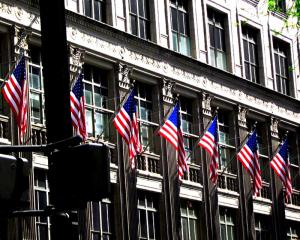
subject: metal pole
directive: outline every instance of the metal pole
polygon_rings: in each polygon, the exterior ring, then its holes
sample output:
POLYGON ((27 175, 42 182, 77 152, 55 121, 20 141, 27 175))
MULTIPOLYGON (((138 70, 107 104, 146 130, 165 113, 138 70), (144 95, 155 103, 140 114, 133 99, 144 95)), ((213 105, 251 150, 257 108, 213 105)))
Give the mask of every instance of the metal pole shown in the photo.
MULTIPOLYGON (((47 139, 49 143, 52 143, 66 139, 72 136, 72 129, 70 111, 70 80, 68 54, 66 31, 65 12, 64 1, 60 0, 51 0, 53 1, 41 0, 40 5, 41 31, 42 49, 43 75, 45 90, 45 107, 47 135, 47 139)), ((64 239, 72 239, 72 226, 69 218, 58 215, 54 215, 51 219, 51 239, 55 240, 64 239)), ((50 155, 48 155, 49 169, 51 172, 51 166, 55 159, 50 155)), ((51 181, 49 178, 50 192, 50 199, 51 197, 51 181)))

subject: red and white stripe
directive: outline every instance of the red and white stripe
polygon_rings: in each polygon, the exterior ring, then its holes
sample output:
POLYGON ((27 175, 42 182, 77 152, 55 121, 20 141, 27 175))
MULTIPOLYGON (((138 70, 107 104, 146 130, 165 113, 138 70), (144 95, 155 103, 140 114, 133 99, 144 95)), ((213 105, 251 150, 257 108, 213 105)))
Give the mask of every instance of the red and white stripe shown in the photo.
POLYGON ((205 149, 208 154, 209 154, 211 158, 210 165, 210 178, 213 183, 216 184, 218 177, 217 171, 218 167, 218 161, 219 155, 218 150, 218 146, 216 143, 214 135, 207 131, 200 140, 198 144, 200 146, 204 149, 205 149))
POLYGON ((292 185, 291 180, 289 162, 287 158, 287 163, 278 152, 274 157, 270 163, 271 167, 273 168, 275 172, 279 177, 283 183, 283 184, 285 187, 286 192, 285 194, 287 201, 290 196, 291 196, 292 192, 292 185))
POLYGON ((79 100, 71 90, 70 94, 70 98, 71 112, 72 123, 75 129, 77 129, 77 134, 82 137, 83 141, 85 141, 87 137, 86 127, 85 118, 85 104, 84 99, 82 96, 79 100))
POLYGON ((245 144, 238 154, 237 157, 238 159, 248 171, 253 181, 253 183, 254 195, 257 196, 259 195, 259 192, 262 187, 261 171, 260 169, 259 160, 259 156, 257 150, 254 154, 248 146, 249 145, 245 144))

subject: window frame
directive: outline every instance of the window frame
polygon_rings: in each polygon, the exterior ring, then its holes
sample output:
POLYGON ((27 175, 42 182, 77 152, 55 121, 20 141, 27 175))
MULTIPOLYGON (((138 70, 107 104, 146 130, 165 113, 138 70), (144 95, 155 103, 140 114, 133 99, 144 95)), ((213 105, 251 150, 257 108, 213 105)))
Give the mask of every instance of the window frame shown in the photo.
POLYGON ((107 15, 106 11, 106 7, 107 5, 106 0, 84 0, 82 1, 83 9, 83 15, 90 18, 100 22, 106 23, 106 15, 107 15), (96 4, 97 1, 99 5, 98 8, 98 13, 99 19, 97 19, 95 15, 96 9, 95 10, 96 4), (87 3, 88 5, 89 3, 90 13, 87 13, 86 7, 87 3), (104 7, 101 7, 102 6, 104 7))
POLYGON ((150 4, 149 0, 128 0, 130 25, 130 33, 140 38, 147 40, 151 40, 151 28, 150 23, 151 25, 150 12, 150 4), (135 1, 136 13, 132 11, 132 2, 135 1), (135 20, 135 24, 136 32, 133 31, 133 26, 132 21, 134 17, 135 20), (140 4, 143 5, 143 14, 140 13, 140 4), (142 32, 141 24, 144 23, 144 28, 142 32), (143 36, 142 34, 143 31, 143 36))
POLYGON ((228 44, 226 39, 227 35, 226 24, 227 19, 227 15, 224 13, 209 7, 208 6, 207 11, 208 32, 209 40, 209 46, 210 64, 215 67, 221 69, 225 71, 229 71, 229 62, 228 57, 229 59, 230 50, 228 46, 226 45, 228 44), (218 65, 218 58, 219 54, 217 53, 220 53, 222 58, 221 57, 222 62, 221 65, 218 65), (215 45, 217 45, 216 36, 218 36, 219 47, 215 45), (211 34, 211 30, 212 32, 214 34, 211 34))
POLYGON ((243 26, 242 24, 242 36, 243 52, 244 60, 243 58, 244 68, 244 77, 248 80, 255 83, 260 84, 261 84, 260 79, 259 66, 260 64, 258 56, 258 51, 259 47, 258 42, 258 34, 259 34, 258 30, 254 29, 255 28, 248 26, 250 25, 243 26), (247 76, 246 68, 247 64, 249 67, 249 76, 247 76), (251 53, 252 51, 253 59, 251 59, 251 58, 251 53), (245 53, 247 50, 247 55, 245 53), (245 57, 248 56, 248 59, 245 57), (250 51, 250 47, 252 47, 251 49, 250 51))
MULTIPOLYGON (((50 191, 47 173, 48 175, 48 170, 43 168, 34 167, 34 182, 33 186, 34 192, 34 207, 36 210, 40 210, 37 197, 37 192, 41 192, 46 194, 46 205, 49 205, 49 195, 50 191), (45 176, 45 187, 41 187, 36 184, 36 181, 37 171, 44 172, 45 176)), ((42 217, 36 217, 35 220, 36 232, 35 232, 37 239, 37 240, 41 239, 40 238, 39 226, 46 226, 47 228, 47 233, 48 239, 52 239, 50 237, 50 226, 51 226, 49 217, 46 217, 46 222, 43 222, 39 219, 42 217)))
POLYGON ((200 233, 199 229, 200 223, 200 219, 197 215, 197 212, 195 208, 192 208, 193 207, 193 203, 191 201, 187 200, 188 201, 181 202, 180 214, 181 218, 181 238, 182 240, 186 240, 197 239, 200 237, 200 233), (187 230, 188 234, 188 238, 186 239, 184 237, 184 229, 183 218, 187 219, 187 225, 188 229, 187 230), (194 221, 195 223, 194 230, 195 230, 194 234, 195 234, 193 238, 191 238, 191 221, 194 221), (182 205, 184 205, 186 213, 185 215, 182 210, 183 209, 182 205), (194 213, 192 216, 190 213, 191 209, 194 213))
POLYGON ((113 235, 113 228, 111 212, 112 210, 112 202, 108 199, 103 199, 102 201, 96 202, 91 202, 90 205, 91 216, 90 217, 91 225, 91 229, 90 229, 92 240, 93 238, 94 240, 93 235, 98 235, 99 239, 103 239, 101 238, 106 237, 105 239, 112 239, 113 235), (94 218, 93 214, 94 214, 93 208, 93 204, 97 204, 99 216, 99 225, 97 226, 99 230, 95 229, 94 226, 94 218), (108 232, 103 230, 103 214, 102 216, 103 207, 104 203, 106 205, 107 217, 107 224, 108 228, 110 231, 108 232))
POLYGON ((291 60, 290 57, 289 50, 290 52, 289 45, 289 44, 277 38, 273 37, 273 48, 274 70, 274 80, 275 90, 280 93, 288 96, 292 96, 293 94, 292 86, 293 84, 291 75, 289 69, 289 65, 291 60), (277 64, 278 66, 280 68, 277 68, 277 64))
POLYGON ((143 192, 138 194, 138 201, 137 205, 138 215, 138 239, 154 240, 160 238, 159 233, 159 229, 156 227, 160 225, 159 224, 158 220, 159 216, 159 211, 157 207, 157 204, 155 200, 155 197, 149 194, 147 194, 143 192), (142 237, 141 234, 141 212, 139 211, 145 211, 146 220, 147 232, 147 237, 142 237), (153 225, 153 229, 152 229, 154 236, 154 238, 150 238, 149 233, 149 213, 154 214, 152 215, 153 225), (142 199, 142 197, 144 201, 144 205, 140 205, 140 199, 142 199), (153 203, 152 204, 152 208, 148 206, 148 201, 153 203), (152 201, 149 200, 151 199, 152 201))
POLYGON ((45 115, 45 96, 44 87, 43 72, 43 68, 41 56, 41 49, 35 46, 30 46, 30 54, 33 48, 37 52, 39 56, 39 63, 36 63, 32 62, 32 57, 29 58, 28 63, 28 81, 29 93, 30 111, 31 123, 33 124, 45 126, 46 122, 45 115), (32 96, 36 94, 39 98, 39 105, 40 117, 38 121, 36 121, 36 118, 34 118, 32 103, 32 96), (31 87, 31 81, 32 69, 35 68, 39 70, 39 81, 40 89, 31 87))
POLYGON ((191 40, 190 25, 191 25, 189 17, 189 1, 183 0, 169 0, 170 12, 171 35, 172 37, 173 50, 182 54, 189 56, 191 56, 191 40), (180 47, 181 38, 185 39, 186 43, 184 48, 180 47), (173 18, 173 10, 175 11, 176 15, 176 23, 174 23, 173 18), (182 21, 179 20, 181 15, 182 15, 182 21), (179 5, 178 1, 181 1, 181 5, 179 5), (177 30, 173 27, 177 25, 177 30), (182 26, 182 31, 180 30, 180 26, 182 26), (176 45, 174 39, 176 36, 176 45), (185 7, 184 3, 186 3, 185 7))
POLYGON ((114 111, 109 109, 108 99, 109 95, 109 83, 108 79, 107 72, 99 68, 89 64, 85 64, 83 69, 85 73, 89 70, 91 79, 87 79, 86 73, 83 78, 84 92, 85 102, 86 124, 87 128, 88 138, 98 138, 104 141, 109 141, 111 137, 110 121, 109 120, 114 111), (107 122, 107 126, 105 128, 105 121, 102 123, 103 127, 102 131, 97 134, 96 131, 96 114, 101 114, 106 117, 107 122), (101 106, 97 106, 95 102, 96 88, 100 90, 97 94, 104 99, 101 106), (90 120, 88 117, 88 112, 91 112, 92 133, 88 132, 89 131, 88 127, 89 125, 88 121, 90 120), (91 104, 86 101, 87 97, 86 91, 91 92, 91 104), (102 91, 107 91, 107 95, 101 94, 102 91), (106 86, 101 83, 102 80, 106 82, 106 86), (87 90, 87 86, 90 86, 91 91, 87 90), (100 78, 100 82, 97 82, 97 77, 100 78))
POLYGON ((225 240, 222 238, 222 225, 226 226, 225 227, 225 236, 226 240, 233 240, 237 238, 237 232, 235 220, 233 212, 235 210, 233 210, 226 208, 220 208, 220 214, 219 218, 220 226, 220 239, 225 240), (232 237, 234 238, 230 239, 228 237, 228 227, 232 227, 233 233, 232 237), (221 220, 221 217, 223 211, 224 213, 224 221, 221 220), (226 219, 231 218, 232 220, 233 221, 229 221, 226 219))

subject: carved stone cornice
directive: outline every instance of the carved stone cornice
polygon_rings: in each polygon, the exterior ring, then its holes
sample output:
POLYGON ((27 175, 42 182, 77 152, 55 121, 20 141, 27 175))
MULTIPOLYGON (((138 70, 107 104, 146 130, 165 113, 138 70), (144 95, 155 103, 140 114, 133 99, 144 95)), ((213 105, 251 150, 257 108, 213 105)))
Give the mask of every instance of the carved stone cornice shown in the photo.
POLYGON ((24 28, 21 28, 15 25, 13 30, 14 32, 14 51, 16 55, 24 54, 24 56, 28 57, 28 49, 29 51, 28 44, 28 36, 29 36, 31 32, 24 28))
POLYGON ((163 101, 169 103, 173 104, 174 102, 173 90, 175 86, 175 82, 165 78, 163 78, 163 86, 162 91, 163 101))
POLYGON ((238 105, 238 123, 239 127, 247 128, 247 118, 248 108, 244 107, 240 105, 238 105))
POLYGON ((131 70, 127 65, 120 63, 118 63, 117 68, 118 75, 119 87, 127 90, 130 89, 131 85, 129 75, 131 70))
POLYGON ((207 116, 211 117, 211 104, 212 96, 209 94, 203 92, 202 95, 202 113, 207 116))
POLYGON ((279 139, 278 129, 278 125, 279 121, 277 118, 273 117, 271 117, 270 127, 271 137, 279 139))
POLYGON ((75 47, 70 44, 69 47, 70 68, 70 77, 71 81, 74 81, 76 77, 82 68, 83 64, 84 64, 85 50, 80 48, 75 47))

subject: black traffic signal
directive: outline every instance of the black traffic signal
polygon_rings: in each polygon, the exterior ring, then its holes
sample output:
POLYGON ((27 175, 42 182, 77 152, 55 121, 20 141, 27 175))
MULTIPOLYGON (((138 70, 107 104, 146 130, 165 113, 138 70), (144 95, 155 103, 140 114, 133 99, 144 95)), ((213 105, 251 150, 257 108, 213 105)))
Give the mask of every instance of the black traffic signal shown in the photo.
POLYGON ((49 157, 49 164, 50 198, 56 209, 74 209, 83 208, 86 204, 87 201, 98 201, 107 197, 110 191, 110 153, 109 149, 106 145, 102 144, 89 143, 53 152, 49 157))
POLYGON ((27 159, 21 158, 17 158, 13 156, 9 155, 0 154, 0 203, 1 213, 7 213, 11 211, 11 210, 15 210, 22 207, 27 207, 29 202, 29 197, 28 192, 29 186, 29 182, 30 166, 27 159))

